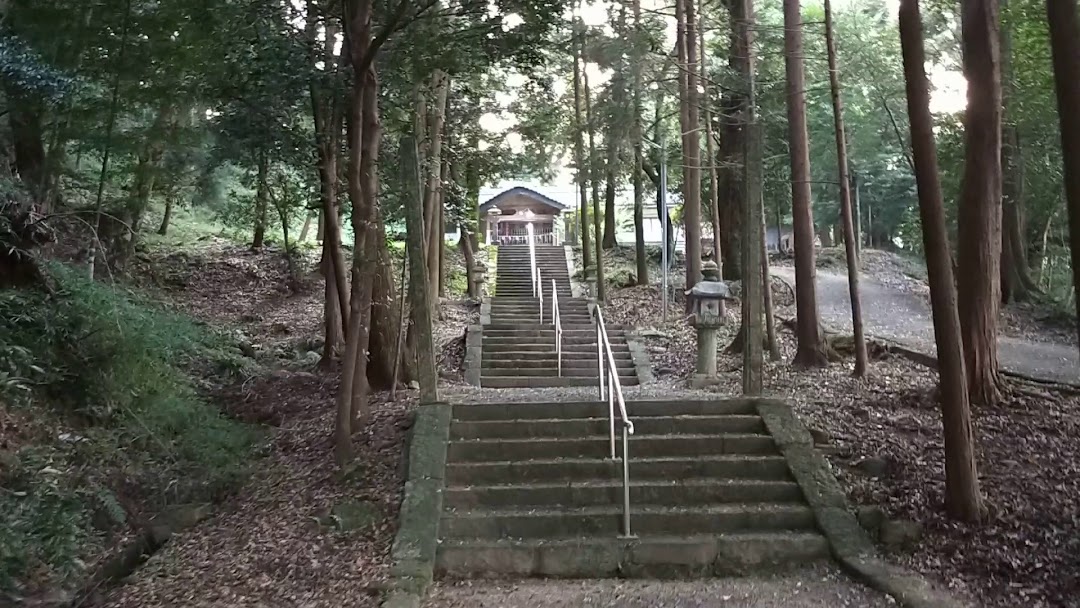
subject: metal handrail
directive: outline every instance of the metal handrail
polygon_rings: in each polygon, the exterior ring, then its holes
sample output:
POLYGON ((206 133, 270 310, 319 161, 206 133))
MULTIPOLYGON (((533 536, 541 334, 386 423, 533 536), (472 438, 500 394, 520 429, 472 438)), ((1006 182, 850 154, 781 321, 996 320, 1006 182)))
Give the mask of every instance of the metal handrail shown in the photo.
POLYGON ((535 273, 536 285, 536 289, 534 293, 538 298, 539 304, 539 324, 543 326, 544 314, 543 293, 541 275, 538 268, 535 273))
POLYGON ((539 269, 537 264, 533 223, 527 224, 528 241, 531 269, 530 267, 534 297, 538 297, 540 289, 538 271, 539 269))
POLYGON ((610 341, 606 329, 600 307, 596 306, 595 313, 597 336, 597 349, 600 399, 608 402, 611 459, 618 459, 615 436, 616 410, 617 405, 622 427, 622 441, 623 505, 623 536, 628 538, 632 536, 630 518, 630 498, 628 441, 629 435, 634 434, 634 425, 627 413, 625 401, 610 341))
POLYGON ((556 344, 557 366, 558 376, 562 377, 562 366, 561 362, 562 346, 562 335, 563 331, 561 323, 561 318, 555 278, 551 282, 552 304, 552 322, 554 326, 556 344))

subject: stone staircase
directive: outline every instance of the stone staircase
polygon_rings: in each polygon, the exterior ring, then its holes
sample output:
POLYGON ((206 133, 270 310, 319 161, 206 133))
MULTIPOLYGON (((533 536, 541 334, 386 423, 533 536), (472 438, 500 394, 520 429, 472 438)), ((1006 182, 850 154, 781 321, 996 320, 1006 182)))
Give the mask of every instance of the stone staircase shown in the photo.
POLYGON ((495 576, 591 577, 630 576, 661 577, 738 574, 828 558, 830 544, 816 529, 815 515, 751 400, 719 401, 634 401, 627 404, 638 430, 629 443, 633 538, 621 538, 622 498, 622 463, 609 458, 607 403, 587 402, 454 405, 450 431, 435 573, 450 577, 495 576))
MULTIPOLYGON (((544 285, 544 320, 540 321, 540 302, 533 294, 530 253, 527 245, 511 245, 499 247, 495 295, 490 300, 490 322, 483 327, 480 386, 491 388, 518 388, 596 386, 598 381, 595 327, 586 299, 572 297, 565 249, 560 246, 538 246, 534 249, 544 285), (556 353, 556 334, 551 314, 551 279, 556 282, 563 331, 562 350, 562 373, 560 377, 556 353)), ((621 381, 624 386, 639 384, 626 336, 626 328, 612 325, 607 327, 621 381)))

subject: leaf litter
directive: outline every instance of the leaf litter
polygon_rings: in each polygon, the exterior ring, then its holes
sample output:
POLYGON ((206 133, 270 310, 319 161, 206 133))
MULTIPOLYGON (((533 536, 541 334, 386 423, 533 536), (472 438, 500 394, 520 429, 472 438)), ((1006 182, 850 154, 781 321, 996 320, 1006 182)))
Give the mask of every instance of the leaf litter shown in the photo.
MULTIPOLYGON (((390 550, 396 530, 404 481, 403 457, 416 391, 400 390, 398 400, 390 403, 387 393, 373 394, 370 420, 353 436, 354 466, 341 473, 334 464, 332 439, 338 374, 317 369, 299 370, 288 361, 286 368, 215 391, 228 416, 269 425, 263 455, 252 476, 237 494, 215 508, 214 517, 174 537, 121 585, 93 599, 87 604, 115 607, 183 606, 187 607, 296 606, 312 607, 377 606, 389 578, 390 550), (352 531, 341 529, 341 506, 358 505, 375 516, 352 531)), ((247 339, 259 338, 259 351, 279 354, 297 343, 321 344, 322 295, 318 276, 310 259, 299 292, 286 288, 287 267, 279 252, 256 252, 218 242, 206 251, 171 255, 153 265, 153 274, 144 274, 180 308, 213 325, 236 330, 247 339)), ((443 305, 444 317, 435 324, 440 366, 448 377, 457 372, 464 349, 463 327, 478 316, 478 306, 466 301, 448 300, 443 305)))

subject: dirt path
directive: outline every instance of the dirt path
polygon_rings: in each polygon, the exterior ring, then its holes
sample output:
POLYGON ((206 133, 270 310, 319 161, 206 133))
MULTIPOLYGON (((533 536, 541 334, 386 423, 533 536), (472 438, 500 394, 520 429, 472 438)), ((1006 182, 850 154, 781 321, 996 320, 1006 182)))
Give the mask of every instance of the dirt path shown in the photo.
MULTIPOLYGON (((882 283, 871 276, 863 276, 861 284, 864 321, 868 335, 895 341, 915 350, 931 355, 936 353, 931 313, 928 304, 922 297, 882 283)), ((1003 369, 1048 381, 1075 383, 1080 382, 1080 359, 1077 348, 1073 345, 1031 341, 1011 336, 999 336, 999 356, 1003 369)), ((823 322, 832 327, 851 331, 850 306, 846 273, 819 269, 817 273, 818 303, 823 322)), ((794 284, 794 269, 790 267, 774 267, 771 272, 794 284)))

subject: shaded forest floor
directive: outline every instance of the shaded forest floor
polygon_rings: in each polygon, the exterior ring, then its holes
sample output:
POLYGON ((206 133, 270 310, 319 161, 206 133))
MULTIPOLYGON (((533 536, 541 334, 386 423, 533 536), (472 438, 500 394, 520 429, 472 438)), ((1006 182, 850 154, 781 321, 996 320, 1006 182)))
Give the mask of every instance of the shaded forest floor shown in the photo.
MULTIPOLYGON (((1006 400, 1002 405, 973 412, 980 475, 990 514, 985 525, 957 524, 945 519, 943 503, 944 471, 940 413, 936 400, 936 375, 932 370, 876 347, 867 379, 853 379, 851 358, 819 370, 793 370, 789 363, 795 351, 794 337, 781 324, 778 330, 781 360, 765 364, 765 393, 790 400, 813 431, 854 503, 868 516, 878 506, 889 520, 913 523, 915 544, 891 543, 883 547, 893 559, 939 581, 983 607, 1076 606, 1075 590, 1080 586, 1080 444, 1080 395, 1053 391, 1036 383, 1012 382, 1005 387, 1006 400)), ((683 318, 684 299, 676 297, 668 323, 662 321, 656 304, 661 295, 656 287, 631 287, 609 291, 608 322, 636 324, 644 338, 660 383, 683 388, 694 367, 694 332, 683 318)), ((719 362, 721 384, 712 391, 729 396, 741 392, 741 355, 721 352, 719 362)), ((773 291, 779 317, 794 317, 793 294, 784 282, 774 278, 773 291)), ((738 329, 738 309, 731 311, 720 340, 723 350, 738 329)))
MULTIPOLYGON (((322 342, 322 285, 313 252, 301 262, 300 280, 289 289, 287 265, 280 252, 268 247, 259 253, 217 238, 204 240, 198 248, 143 257, 135 274, 141 284, 206 323, 229 332, 272 371, 229 386, 212 387, 218 402, 230 416, 272 428, 255 472, 239 492, 218 508, 212 518, 171 540, 120 587, 97 599, 100 606, 341 606, 344 597, 354 606, 376 606, 386 582, 403 481, 402 457, 416 392, 402 389, 393 403, 385 392, 374 395, 371 420, 354 438, 355 466, 341 474, 333 464, 334 397, 338 381, 337 370, 320 370, 317 365, 322 342)), ((452 382, 459 372, 464 325, 477 317, 477 307, 462 300, 446 300, 443 318, 436 329, 441 376, 452 382)))

